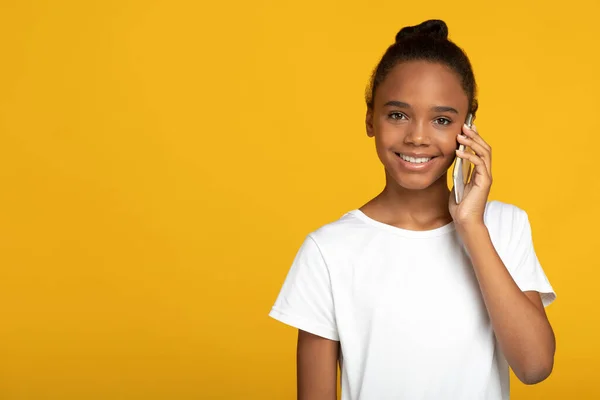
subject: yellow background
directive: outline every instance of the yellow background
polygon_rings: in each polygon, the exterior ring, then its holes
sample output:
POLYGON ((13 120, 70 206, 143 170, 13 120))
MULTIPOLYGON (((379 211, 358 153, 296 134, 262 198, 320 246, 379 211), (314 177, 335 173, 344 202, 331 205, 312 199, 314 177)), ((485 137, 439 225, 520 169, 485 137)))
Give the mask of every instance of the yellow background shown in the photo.
POLYGON ((597 167, 600 145, 599 2, 573 1, 555 7, 544 1, 375 2, 321 1, 31 1, 3 0, 0 4, 0 320, 0 399, 293 399, 295 395, 295 331, 266 317, 305 234, 361 205, 382 188, 384 174, 364 129, 363 92, 371 71, 399 28, 430 18, 445 18, 452 38, 470 54, 480 87, 478 128, 495 149, 493 198, 516 204, 530 213, 537 253, 559 296, 548 312, 559 340, 554 374, 544 383, 528 388, 513 378, 512 399, 599 399, 598 244, 600 194, 597 167))

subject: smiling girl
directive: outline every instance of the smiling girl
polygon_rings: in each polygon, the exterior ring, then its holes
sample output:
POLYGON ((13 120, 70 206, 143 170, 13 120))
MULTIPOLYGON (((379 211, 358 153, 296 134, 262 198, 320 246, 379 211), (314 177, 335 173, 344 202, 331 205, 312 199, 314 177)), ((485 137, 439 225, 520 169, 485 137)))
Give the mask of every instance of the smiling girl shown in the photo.
POLYGON ((527 214, 516 206, 488 200, 492 179, 492 150, 474 126, 470 130, 464 123, 468 114, 477 112, 476 85, 471 65, 465 53, 449 39, 445 22, 434 19, 413 27, 403 27, 375 69, 367 95, 366 133, 374 139, 377 154, 385 170, 386 184, 381 193, 363 206, 309 234, 297 254, 270 315, 298 329, 297 360, 298 400, 336 400, 337 365, 341 366, 342 400, 425 399, 469 399, 504 400, 509 398, 509 366, 525 384, 538 383, 552 372, 556 340, 544 309, 556 296, 538 261, 534 248, 527 214), (447 187, 447 174, 456 156, 469 160, 475 167, 460 205, 447 187), (474 153, 456 151, 460 143, 470 147, 474 153))

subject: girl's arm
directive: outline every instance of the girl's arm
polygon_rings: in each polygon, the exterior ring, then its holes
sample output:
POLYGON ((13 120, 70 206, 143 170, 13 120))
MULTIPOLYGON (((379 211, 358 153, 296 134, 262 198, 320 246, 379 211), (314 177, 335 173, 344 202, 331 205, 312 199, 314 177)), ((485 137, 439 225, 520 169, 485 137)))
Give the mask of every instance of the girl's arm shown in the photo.
POLYGON ((299 329, 297 351, 297 396, 298 400, 336 400, 337 396, 337 365, 339 354, 339 342, 323 338, 299 329))
POLYGON ((539 292, 522 292, 513 279, 494 247, 488 230, 484 223, 484 212, 492 181, 492 157, 491 148, 478 134, 475 126, 471 129, 465 125, 462 130, 464 134, 457 137, 458 142, 471 148, 476 154, 457 151, 457 155, 472 162, 475 166, 471 179, 467 185, 464 198, 460 204, 456 204, 451 195, 449 207, 459 234, 470 256, 495 335, 508 362, 518 378, 525 384, 534 384, 543 380, 549 376, 553 368, 555 348, 555 339, 553 331, 545 313, 539 292))
POLYGON ((503 353, 516 376, 525 384, 535 384, 547 378, 552 371, 555 351, 555 336, 548 320, 538 291, 522 292, 516 284, 494 248, 486 226, 482 224, 474 224, 461 227, 461 236, 471 259, 494 331, 503 353))

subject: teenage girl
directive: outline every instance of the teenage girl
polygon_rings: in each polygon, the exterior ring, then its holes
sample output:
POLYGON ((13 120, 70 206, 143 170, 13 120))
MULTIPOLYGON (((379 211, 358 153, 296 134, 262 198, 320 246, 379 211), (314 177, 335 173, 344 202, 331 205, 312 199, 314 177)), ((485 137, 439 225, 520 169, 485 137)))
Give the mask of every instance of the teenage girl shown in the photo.
POLYGON ((376 67, 366 99, 366 133, 374 139, 377 154, 385 169, 386 185, 382 192, 368 203, 308 235, 297 254, 270 315, 276 319, 299 329, 297 352, 298 400, 335 400, 338 361, 341 371, 342 400, 426 399, 468 399, 509 399, 509 366, 524 384, 534 384, 548 377, 553 367, 556 340, 544 309, 556 296, 534 252, 528 215, 516 206, 487 199, 492 181, 492 150, 476 129, 463 125, 469 113, 477 112, 476 85, 471 65, 465 53, 448 38, 448 29, 444 21, 432 20, 401 30, 376 67), (447 172, 457 156, 469 161, 475 166, 462 201, 458 205, 447 186, 447 172), (457 151, 458 144, 464 144, 475 153, 457 151))

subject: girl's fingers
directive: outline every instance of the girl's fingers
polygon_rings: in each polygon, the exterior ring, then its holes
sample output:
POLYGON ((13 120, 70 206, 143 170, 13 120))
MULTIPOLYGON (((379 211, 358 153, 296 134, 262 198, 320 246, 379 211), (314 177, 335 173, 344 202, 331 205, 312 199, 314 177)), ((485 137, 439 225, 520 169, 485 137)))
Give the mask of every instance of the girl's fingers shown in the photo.
POLYGON ((479 143, 474 140, 463 135, 458 135, 457 139, 459 143, 463 144, 471 149, 475 152, 477 156, 481 158, 484 162, 489 174, 491 175, 491 156, 488 150, 486 149, 479 143))
POLYGON ((465 145, 472 149, 479 157, 485 158, 489 156, 489 151, 480 143, 472 138, 466 136, 461 134, 462 135, 458 135, 457 139, 460 143, 465 145))
POLYGON ((456 150, 457 156, 466 160, 470 161, 475 167, 475 172, 481 174, 487 178, 491 178, 487 167, 483 159, 472 153, 466 152, 460 150, 456 150))
POLYGON ((482 158, 475 154, 459 150, 456 150, 456 154, 461 158, 468 160, 476 166, 485 166, 485 164, 482 158))
POLYGON ((491 154, 491 148, 487 142, 479 135, 477 130, 476 129, 475 125, 470 129, 465 125, 463 125, 463 129, 462 130, 464 134, 465 135, 479 144, 484 148, 491 154))

